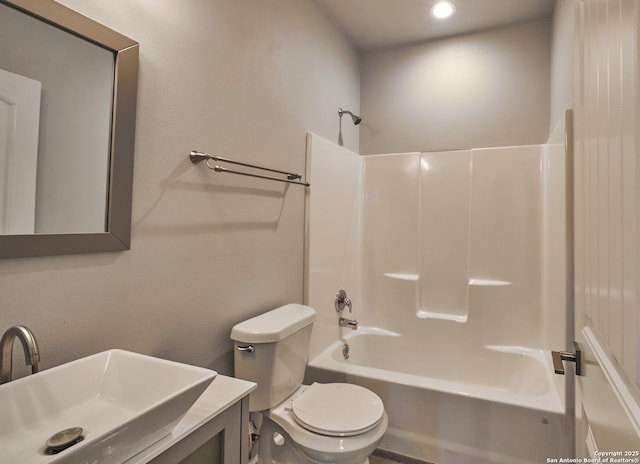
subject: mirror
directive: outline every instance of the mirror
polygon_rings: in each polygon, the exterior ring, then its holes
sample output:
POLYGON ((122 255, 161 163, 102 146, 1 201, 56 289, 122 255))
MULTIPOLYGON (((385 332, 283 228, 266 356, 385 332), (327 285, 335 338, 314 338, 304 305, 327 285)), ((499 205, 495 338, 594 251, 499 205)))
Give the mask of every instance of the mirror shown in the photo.
POLYGON ((136 42, 52 0, 0 0, 0 258, 21 257, 124 250, 130 248, 131 203, 139 47, 136 42))

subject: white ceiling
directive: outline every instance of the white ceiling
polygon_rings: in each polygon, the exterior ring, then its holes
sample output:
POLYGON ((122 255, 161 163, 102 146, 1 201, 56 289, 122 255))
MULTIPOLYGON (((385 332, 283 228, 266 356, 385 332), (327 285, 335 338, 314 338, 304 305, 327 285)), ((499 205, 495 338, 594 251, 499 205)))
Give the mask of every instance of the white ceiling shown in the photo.
POLYGON ((429 8, 436 0, 316 0, 319 4, 352 41, 357 48, 366 50, 428 40, 486 29, 493 27, 552 16, 555 0, 452 0, 457 9, 455 16, 446 20, 436 20, 429 15, 429 8))

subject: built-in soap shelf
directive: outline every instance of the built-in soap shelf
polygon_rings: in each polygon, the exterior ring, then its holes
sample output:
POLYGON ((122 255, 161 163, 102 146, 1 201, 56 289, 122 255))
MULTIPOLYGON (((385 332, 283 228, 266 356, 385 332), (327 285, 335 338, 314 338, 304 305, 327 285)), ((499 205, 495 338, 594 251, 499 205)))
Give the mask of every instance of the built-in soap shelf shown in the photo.
MULTIPOLYGON (((459 314, 447 312, 431 311, 420 309, 416 311, 416 317, 420 319, 436 319, 452 321, 459 323, 465 323, 468 319, 468 314, 459 314)), ((479 287, 498 287, 512 285, 513 282, 495 279, 472 278, 468 280, 468 286, 479 287)), ((413 273, 392 273, 391 272, 382 274, 388 278, 403 281, 418 283, 420 279, 419 274, 413 273)), ((416 286, 416 304, 419 300, 419 290, 416 286)))
MULTIPOLYGON (((468 280, 468 285, 473 286, 487 287, 500 286, 507 286, 512 284, 512 282, 508 281, 493 279, 486 279, 472 278, 468 280)), ((418 274, 410 273, 384 273, 383 275, 386 277, 399 280, 410 281, 418 281, 420 278, 418 274)))
POLYGON ((444 313, 431 311, 421 310, 417 310, 416 313, 416 317, 420 319, 436 319, 447 320, 456 322, 461 323, 467 322, 468 318, 468 314, 458 314, 444 313))
POLYGON ((410 281, 417 281, 419 280, 419 276, 418 274, 408 273, 384 273, 383 275, 386 277, 399 280, 410 281))
POLYGON ((512 282, 500 280, 490 279, 479 279, 473 278, 469 280, 469 285, 472 286, 490 287, 499 286, 507 286, 512 284, 512 282))

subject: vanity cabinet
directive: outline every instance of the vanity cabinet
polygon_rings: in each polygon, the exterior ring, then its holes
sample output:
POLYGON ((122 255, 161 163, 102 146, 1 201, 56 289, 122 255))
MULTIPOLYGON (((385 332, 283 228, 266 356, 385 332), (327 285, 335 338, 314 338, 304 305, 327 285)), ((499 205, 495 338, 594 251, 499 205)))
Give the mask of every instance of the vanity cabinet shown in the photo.
POLYGON ((170 434, 123 464, 247 464, 249 449, 249 393, 255 389, 255 383, 220 375, 218 375, 170 434))

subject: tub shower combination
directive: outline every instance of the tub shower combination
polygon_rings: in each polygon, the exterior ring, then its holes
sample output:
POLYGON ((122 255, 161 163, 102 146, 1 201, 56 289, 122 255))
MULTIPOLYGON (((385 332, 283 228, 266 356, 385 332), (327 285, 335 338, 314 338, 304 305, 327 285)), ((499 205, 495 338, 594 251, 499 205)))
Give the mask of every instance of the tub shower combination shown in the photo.
POLYGON ((401 336, 361 326, 357 332, 350 333, 309 362, 307 376, 327 382, 347 382, 361 385, 377 393, 386 405, 389 417, 389 428, 379 447, 436 463, 543 463, 545 457, 566 455, 559 440, 564 428, 563 406, 550 373, 552 369, 543 351, 516 347, 489 347, 479 349, 459 344, 451 351, 449 343, 442 345, 421 343, 419 349, 401 336), (348 360, 342 355, 345 343, 349 348, 348 360))
POLYGON ((556 218, 563 216, 552 200, 561 188, 563 146, 533 146, 437 153, 386 155, 361 157, 312 134, 308 138, 308 152, 312 189, 308 203, 308 257, 306 299, 318 311, 307 370, 307 381, 358 383, 382 397, 390 422, 379 448, 439 464, 531 464, 545 462, 545 458, 569 455, 562 383, 554 374, 548 347, 561 344, 565 326, 552 317, 563 309, 562 266, 552 259, 561 255, 562 230, 556 218), (347 298, 349 304, 338 311, 339 298, 347 298))

